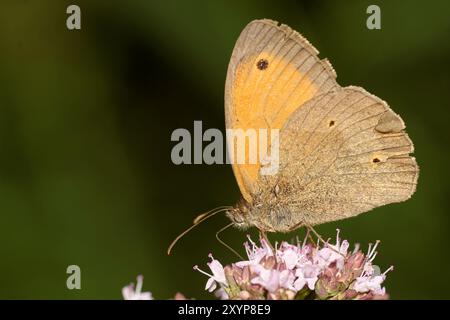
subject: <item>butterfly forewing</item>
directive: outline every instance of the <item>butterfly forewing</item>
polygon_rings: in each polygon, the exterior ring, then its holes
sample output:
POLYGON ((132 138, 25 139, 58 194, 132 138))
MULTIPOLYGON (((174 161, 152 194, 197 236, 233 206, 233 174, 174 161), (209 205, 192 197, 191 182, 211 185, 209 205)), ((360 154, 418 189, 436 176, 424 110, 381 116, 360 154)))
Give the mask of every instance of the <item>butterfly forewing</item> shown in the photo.
MULTIPOLYGON (((225 94, 225 105, 226 125, 228 129, 281 129, 291 114, 304 105, 308 101, 319 95, 329 91, 337 86, 335 72, 327 60, 320 60, 317 55, 318 51, 302 36, 285 25, 279 25, 276 21, 266 20, 255 20, 248 24, 242 32, 235 45, 228 69, 225 94)), ((247 160, 245 164, 233 164, 233 169, 243 197, 250 203, 253 199, 252 194, 261 188, 259 176, 260 163, 249 164, 247 160)))

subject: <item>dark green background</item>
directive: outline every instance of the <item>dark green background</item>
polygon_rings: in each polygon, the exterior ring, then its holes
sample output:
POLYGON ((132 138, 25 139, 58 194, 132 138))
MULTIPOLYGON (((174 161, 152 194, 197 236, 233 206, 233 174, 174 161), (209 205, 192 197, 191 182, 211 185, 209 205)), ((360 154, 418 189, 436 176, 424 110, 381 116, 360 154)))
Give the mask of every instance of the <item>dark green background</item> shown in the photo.
MULTIPOLYGON (((392 298, 450 298, 450 281, 447 275, 450 268, 449 155, 450 2, 446 1, 160 1, 12 1, 2 1, 0 12, 0 298, 59 298, 64 299, 93 298, 121 299, 121 288, 141 273, 145 276, 144 289, 151 290, 156 298, 165 299, 180 291, 190 297, 209 298, 213 296, 203 291, 206 277, 191 270, 194 264, 205 264, 208 251, 227 264, 236 258, 214 239, 214 233, 228 221, 224 216, 216 217, 187 236, 169 258, 165 252, 168 244, 199 213, 220 205, 233 204, 240 196, 230 166, 175 166, 170 162, 171 132, 180 126, 192 130, 193 120, 203 120, 205 128, 224 128, 223 95, 227 64, 234 44, 242 28, 255 18, 271 18, 287 24, 304 34, 334 65, 341 85, 359 85, 387 101, 404 119, 416 148, 416 156, 421 169, 418 190, 411 200, 401 204, 390 205, 349 220, 325 225, 317 228, 325 237, 334 235, 338 226, 349 240, 364 244, 379 238, 382 242, 376 262, 384 269, 392 264, 396 267, 385 282, 392 298), (66 6, 77 3, 82 9, 82 31, 66 30, 66 6), (71 264, 80 265, 82 272, 82 290, 66 289, 66 267, 71 264), (382 30, 366 29, 366 7, 375 3, 381 7, 382 30)), ((245 232, 230 230, 223 235, 225 239, 238 249, 245 238, 245 232)))

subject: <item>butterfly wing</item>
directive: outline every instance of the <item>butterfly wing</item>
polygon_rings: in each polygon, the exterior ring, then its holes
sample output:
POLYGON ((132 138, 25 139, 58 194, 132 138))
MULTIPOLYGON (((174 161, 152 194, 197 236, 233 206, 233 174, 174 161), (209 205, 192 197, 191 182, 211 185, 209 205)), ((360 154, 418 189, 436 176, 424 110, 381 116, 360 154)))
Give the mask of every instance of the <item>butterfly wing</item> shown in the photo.
POLYGON ((350 217, 382 205, 407 200, 415 192, 419 169, 414 157, 410 156, 413 151, 413 144, 404 130, 405 126, 403 120, 382 100, 358 87, 347 87, 334 90, 310 100, 293 114, 280 133, 280 170, 277 176, 264 178, 268 186, 280 185, 282 192, 286 193, 284 200, 292 215, 292 225, 303 220, 313 225, 350 217))
MULTIPOLYGON (((335 81, 336 75, 328 60, 319 60, 317 50, 304 38, 300 34, 286 26, 270 20, 256 20, 249 23, 242 32, 236 43, 228 68, 225 95, 225 112, 227 129, 241 129, 245 131, 249 129, 280 129, 293 112, 300 108, 309 100, 338 86, 335 81)), ((258 190, 260 163, 249 164, 247 151, 245 164, 233 164, 233 170, 242 194, 248 202, 252 203, 252 194, 258 190)), ((230 154, 236 150, 228 150, 230 154)))

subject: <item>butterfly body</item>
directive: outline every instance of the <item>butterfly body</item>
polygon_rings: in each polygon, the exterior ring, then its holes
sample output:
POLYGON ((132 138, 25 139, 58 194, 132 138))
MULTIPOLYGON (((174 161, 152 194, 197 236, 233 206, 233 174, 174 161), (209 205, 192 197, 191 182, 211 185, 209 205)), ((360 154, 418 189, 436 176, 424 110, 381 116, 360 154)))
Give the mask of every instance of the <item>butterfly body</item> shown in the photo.
POLYGON ((298 224, 292 219, 294 216, 290 210, 289 206, 283 203, 282 199, 277 199, 275 195, 262 195, 258 196, 255 196, 255 203, 251 204, 242 198, 233 208, 227 211, 227 215, 235 224, 235 226, 241 229, 246 229, 251 227, 255 227, 264 232, 288 232, 293 230, 298 224))

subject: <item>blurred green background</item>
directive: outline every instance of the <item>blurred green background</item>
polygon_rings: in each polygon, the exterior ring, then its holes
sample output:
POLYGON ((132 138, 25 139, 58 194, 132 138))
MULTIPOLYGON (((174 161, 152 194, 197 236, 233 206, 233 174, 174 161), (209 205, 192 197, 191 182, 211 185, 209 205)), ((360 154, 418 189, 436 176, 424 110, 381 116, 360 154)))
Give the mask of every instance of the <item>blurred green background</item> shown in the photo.
MULTIPOLYGON (((145 275, 144 288, 160 299, 171 298, 178 290, 189 297, 208 298, 213 296, 203 290, 207 278, 191 269, 193 265, 206 263, 209 251, 226 264, 236 258, 215 240, 214 233, 228 222, 224 216, 218 216, 196 229, 181 242, 169 258, 166 254, 167 246, 199 213, 220 205, 233 205, 240 195, 230 166, 185 165, 176 167, 170 161, 171 131, 180 127, 192 130, 194 120, 203 120, 204 128, 224 128, 223 94, 227 65, 235 42, 242 28, 254 18, 269 18, 283 22, 304 34, 334 65, 341 85, 359 85, 387 101, 405 119, 421 170, 417 192, 410 201, 380 208, 356 218, 317 227, 324 236, 333 236, 338 226, 344 237, 364 245, 377 239, 383 241, 376 262, 384 269, 392 264, 396 267, 385 283, 393 299, 421 298, 450 298, 450 281, 445 273, 450 269, 449 141, 450 89, 450 2, 446 1, 208 1, 41 1, 2 1, 0 13, 0 298, 75 299, 121 299, 121 288, 140 274, 145 275), (66 27, 66 9, 69 4, 79 4, 82 14, 82 30, 69 32, 66 27), (81 290, 67 290, 66 269, 69 264, 78 264, 82 269, 81 290), (371 3, 381 6, 382 30, 368 30, 366 9, 371 3)), ((245 232, 230 229, 222 236, 236 249, 245 241, 245 232)))

